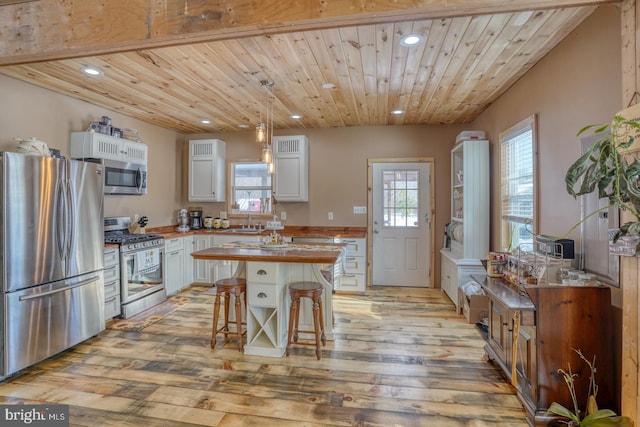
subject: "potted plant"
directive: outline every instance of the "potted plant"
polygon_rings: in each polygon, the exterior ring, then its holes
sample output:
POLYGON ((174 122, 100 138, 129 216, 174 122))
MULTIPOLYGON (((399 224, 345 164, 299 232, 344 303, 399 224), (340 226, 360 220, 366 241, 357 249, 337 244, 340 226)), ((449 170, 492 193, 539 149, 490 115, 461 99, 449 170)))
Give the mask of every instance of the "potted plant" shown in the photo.
MULTIPOLYGON (((575 197, 591 193, 597 190, 599 199, 608 198, 608 205, 591 213, 569 231, 568 235, 586 219, 598 213, 611 207, 618 207, 627 211, 633 216, 632 220, 623 224, 613 237, 613 243, 624 236, 635 236, 640 235, 640 162, 637 156, 629 151, 640 131, 640 122, 616 115, 610 123, 602 125, 590 125, 585 127, 578 132, 578 136, 590 131, 601 138, 585 153, 570 166, 566 173, 565 182, 568 193, 575 197)), ((636 246, 636 256, 640 254, 640 242, 636 246)))
POLYGON ((614 411, 607 409, 599 409, 596 401, 598 390, 595 378, 596 371, 595 364, 595 356, 591 362, 585 358, 581 351, 573 349, 588 366, 590 370, 589 385, 586 406, 584 413, 579 408, 574 382, 578 375, 573 373, 569 364, 568 371, 561 369, 557 371, 561 376, 568 388, 571 396, 573 407, 573 411, 554 401, 547 411, 547 415, 552 414, 558 415, 564 418, 562 422, 572 427, 603 427, 608 426, 633 427, 633 422, 629 417, 621 416, 617 416, 614 411))

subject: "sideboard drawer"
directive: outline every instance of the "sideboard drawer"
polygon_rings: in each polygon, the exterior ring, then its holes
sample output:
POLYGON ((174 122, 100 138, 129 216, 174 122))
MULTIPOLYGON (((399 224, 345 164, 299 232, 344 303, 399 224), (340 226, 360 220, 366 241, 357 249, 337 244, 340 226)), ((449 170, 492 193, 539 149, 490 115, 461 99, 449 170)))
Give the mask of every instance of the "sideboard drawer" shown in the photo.
POLYGON ((247 286, 248 305, 252 306, 263 307, 277 307, 278 305, 280 289, 277 285, 263 284, 251 284, 247 286))
POLYGON ((280 264, 273 262, 247 262, 247 283, 255 283, 257 282, 262 283, 275 284, 279 282, 280 264))

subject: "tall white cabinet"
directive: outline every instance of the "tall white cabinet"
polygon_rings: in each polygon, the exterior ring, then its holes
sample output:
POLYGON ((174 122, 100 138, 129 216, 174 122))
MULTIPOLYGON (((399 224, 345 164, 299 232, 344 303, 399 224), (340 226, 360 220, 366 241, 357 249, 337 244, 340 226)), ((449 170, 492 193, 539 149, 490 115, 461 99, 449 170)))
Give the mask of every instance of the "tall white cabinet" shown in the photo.
POLYGON ((304 135, 295 135, 293 136, 274 136, 273 139, 275 171, 273 179, 273 191, 277 201, 284 202, 307 202, 309 197, 308 185, 308 138, 304 135))
POLYGON ((189 185, 188 200, 202 202, 221 202, 225 201, 225 179, 226 175, 225 168, 225 142, 217 139, 210 140, 189 140, 189 177, 188 181, 189 185))
POLYGON ((489 140, 463 140, 454 147, 451 153, 451 218, 449 232, 451 239, 450 248, 442 248, 441 253, 441 287, 458 308, 458 287, 470 281, 470 274, 481 274, 485 271, 480 261, 486 258, 489 251, 490 228, 489 207, 490 196, 489 167, 489 140))

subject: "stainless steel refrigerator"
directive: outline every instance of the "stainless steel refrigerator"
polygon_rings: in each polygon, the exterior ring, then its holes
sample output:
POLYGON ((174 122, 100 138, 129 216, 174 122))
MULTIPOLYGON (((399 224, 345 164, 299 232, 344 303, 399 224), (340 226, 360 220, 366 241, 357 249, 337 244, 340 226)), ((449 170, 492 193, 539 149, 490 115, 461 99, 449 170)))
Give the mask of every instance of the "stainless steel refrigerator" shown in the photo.
POLYGON ((0 377, 5 377, 46 358, 69 348, 104 330, 103 227, 103 181, 101 165, 79 161, 4 152, 0 154, 0 212, 1 232, 0 241, 1 295, 2 299, 0 321, 1 344, 0 355, 0 377))

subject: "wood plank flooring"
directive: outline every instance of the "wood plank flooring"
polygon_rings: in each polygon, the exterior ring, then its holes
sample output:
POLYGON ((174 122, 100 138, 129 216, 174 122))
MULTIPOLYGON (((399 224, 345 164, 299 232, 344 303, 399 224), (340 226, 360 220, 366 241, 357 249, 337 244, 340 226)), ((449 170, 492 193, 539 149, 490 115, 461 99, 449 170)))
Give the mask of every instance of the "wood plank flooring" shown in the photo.
POLYGON ((75 426, 177 426, 297 426, 425 426, 446 427, 471 426, 526 426, 525 413, 513 390, 494 365, 484 361, 484 341, 473 325, 467 324, 440 290, 408 288, 376 288, 365 295, 335 295, 334 304, 336 339, 323 348, 322 360, 316 360, 313 346, 295 347, 289 358, 273 358, 241 355, 233 340, 223 345, 221 336, 214 351, 209 346, 213 297, 204 293, 209 287, 192 285, 179 293, 193 300, 160 321, 139 332, 106 331, 88 341, 0 383, 0 402, 14 404, 62 403, 70 405, 70 425, 75 426))

